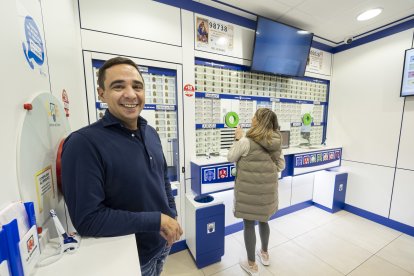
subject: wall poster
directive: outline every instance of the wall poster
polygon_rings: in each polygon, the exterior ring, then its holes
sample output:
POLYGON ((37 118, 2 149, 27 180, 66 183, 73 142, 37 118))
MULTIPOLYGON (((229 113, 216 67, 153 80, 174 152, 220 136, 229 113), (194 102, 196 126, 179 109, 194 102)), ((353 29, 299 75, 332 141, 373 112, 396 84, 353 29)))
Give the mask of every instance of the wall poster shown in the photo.
POLYGON ((234 25, 227 22, 204 16, 196 15, 195 26, 195 40, 196 42, 195 49, 228 55, 233 53, 234 37, 234 25))
POLYGON ((323 66, 323 57, 324 59, 323 51, 313 48, 311 48, 309 53, 309 57, 307 67, 308 71, 315 72, 319 72, 322 70, 323 66))

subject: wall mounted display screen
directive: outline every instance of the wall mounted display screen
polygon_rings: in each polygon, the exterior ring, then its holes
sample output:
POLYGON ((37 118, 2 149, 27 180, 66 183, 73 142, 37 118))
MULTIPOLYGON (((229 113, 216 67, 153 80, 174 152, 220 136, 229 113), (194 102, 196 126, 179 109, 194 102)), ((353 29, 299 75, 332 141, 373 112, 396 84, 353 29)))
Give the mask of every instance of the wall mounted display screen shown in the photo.
POLYGON ((304 75, 311 44, 312 43, 313 33, 302 30, 277 22, 265 18, 259 17, 257 23, 251 70, 256 71, 291 76, 297 76, 301 77, 304 75))
POLYGON ((401 87, 401 91, 400 95, 401 97, 410 96, 414 96, 414 48, 410 49, 405 50, 405 55, 403 73, 401 87))

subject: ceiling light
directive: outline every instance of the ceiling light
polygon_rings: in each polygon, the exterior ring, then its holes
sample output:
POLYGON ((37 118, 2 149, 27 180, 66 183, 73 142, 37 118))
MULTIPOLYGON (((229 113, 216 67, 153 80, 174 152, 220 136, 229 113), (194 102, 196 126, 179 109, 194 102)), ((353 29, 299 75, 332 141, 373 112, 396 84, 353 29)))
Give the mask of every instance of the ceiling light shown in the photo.
POLYGON ((371 9, 364 12, 358 15, 357 20, 359 21, 363 21, 368 20, 377 16, 382 12, 382 8, 374 8, 376 9, 371 9))

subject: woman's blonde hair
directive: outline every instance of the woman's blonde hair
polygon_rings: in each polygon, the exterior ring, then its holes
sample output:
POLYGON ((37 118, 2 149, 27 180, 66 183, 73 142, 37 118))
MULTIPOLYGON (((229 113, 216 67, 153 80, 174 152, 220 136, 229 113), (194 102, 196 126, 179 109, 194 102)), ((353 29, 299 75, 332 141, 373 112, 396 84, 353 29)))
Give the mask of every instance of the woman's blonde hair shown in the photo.
POLYGON ((249 138, 256 142, 259 142, 265 139, 270 145, 271 139, 273 133, 279 130, 279 126, 277 116, 273 111, 267 108, 258 108, 254 116, 256 121, 256 124, 250 128, 246 135, 249 138))

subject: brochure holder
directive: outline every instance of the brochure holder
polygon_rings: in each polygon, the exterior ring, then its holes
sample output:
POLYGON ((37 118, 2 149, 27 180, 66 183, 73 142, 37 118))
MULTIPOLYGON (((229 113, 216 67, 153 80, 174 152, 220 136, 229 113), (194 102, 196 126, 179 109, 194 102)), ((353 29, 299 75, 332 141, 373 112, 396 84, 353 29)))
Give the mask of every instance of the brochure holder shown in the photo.
POLYGON ((6 275, 9 275, 10 268, 9 264, 10 264, 9 260, 8 245, 6 235, 6 231, 4 230, 0 230, 0 275, 4 275, 1 273, 6 273, 6 275))
MULTIPOLYGON (((0 233, 0 263, 6 260, 8 265, 9 271, 11 276, 24 276, 24 272, 21 255, 19 244, 20 240, 18 228, 17 219, 13 219, 12 221, 7 224, 3 225, 2 231, 0 233)), ((35 228, 36 230, 35 222, 36 222, 34 206, 33 202, 28 202, 24 204, 28 217, 30 229, 35 228)), ((35 238, 37 239, 37 235, 35 238)))

